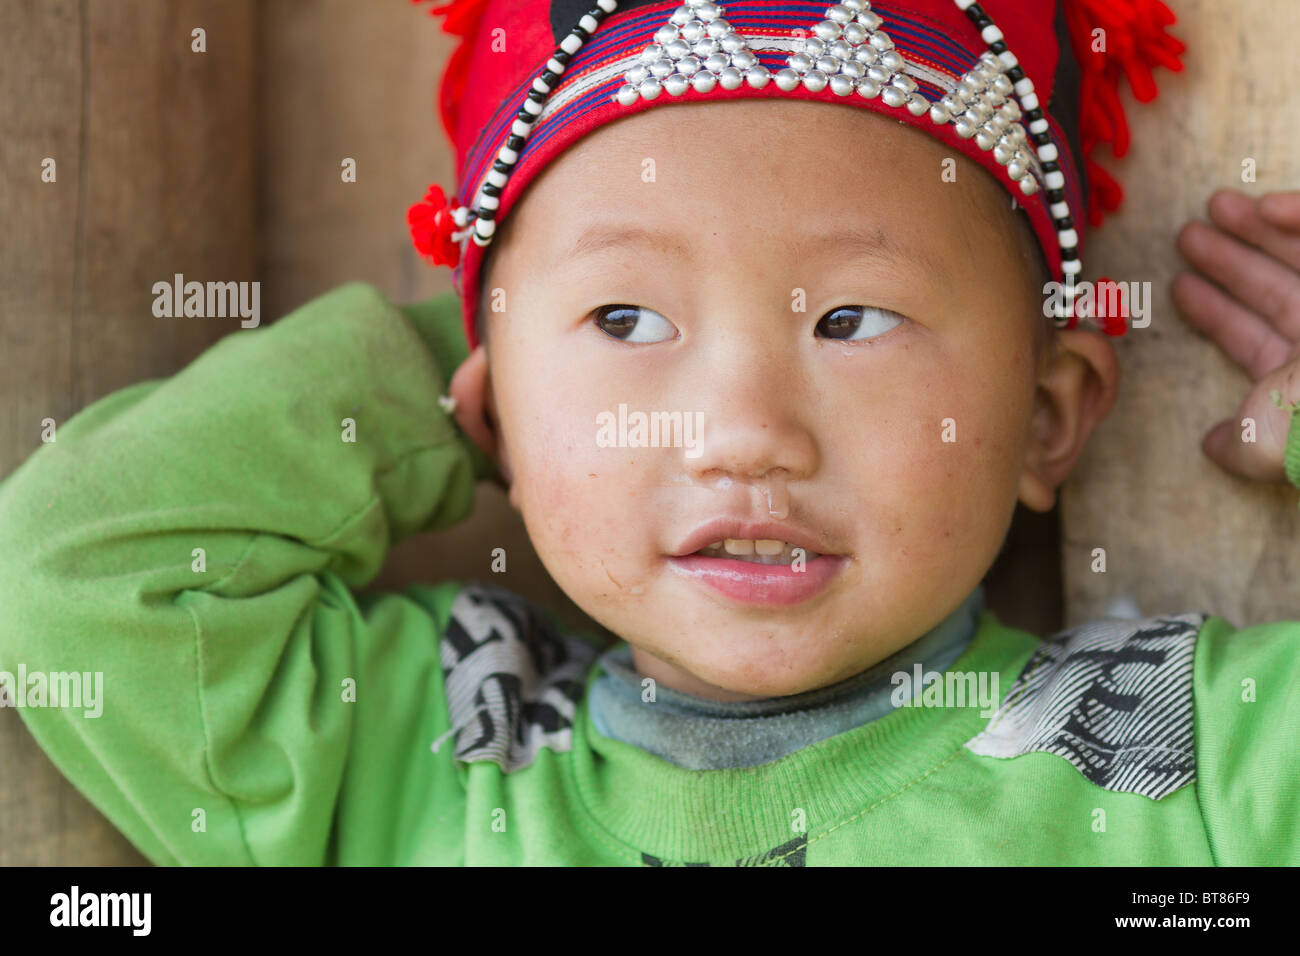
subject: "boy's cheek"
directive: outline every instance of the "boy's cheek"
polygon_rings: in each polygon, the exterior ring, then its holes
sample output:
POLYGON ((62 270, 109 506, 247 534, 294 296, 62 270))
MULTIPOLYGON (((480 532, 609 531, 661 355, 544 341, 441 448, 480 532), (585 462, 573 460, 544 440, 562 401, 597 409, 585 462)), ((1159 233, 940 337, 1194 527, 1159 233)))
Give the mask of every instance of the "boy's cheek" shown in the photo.
POLYGON ((597 447, 593 414, 591 428, 568 419, 556 419, 530 430, 514 460, 518 504, 534 548, 552 576, 581 605, 583 596, 622 599, 644 593, 646 566, 656 546, 656 529, 648 525, 644 499, 637 491, 635 457, 644 450, 597 447))
POLYGON ((543 564, 561 589, 588 615, 617 632, 625 632, 648 617, 654 618, 661 615, 650 613, 655 596, 656 556, 646 552, 646 540, 653 536, 608 513, 593 514, 593 510, 576 507, 562 513, 542 515, 535 521, 527 521, 530 538, 543 564))
POLYGON ((904 516, 909 546, 921 550, 912 557, 919 558, 928 550, 937 559, 953 560, 952 548, 962 549, 964 558, 999 544, 1004 516, 1009 516, 1015 502, 1018 471, 1013 461, 1015 444, 1003 412, 996 407, 941 400, 927 403, 905 425, 888 436, 892 449, 884 474, 877 464, 872 480, 874 486, 892 488, 891 496, 904 516))

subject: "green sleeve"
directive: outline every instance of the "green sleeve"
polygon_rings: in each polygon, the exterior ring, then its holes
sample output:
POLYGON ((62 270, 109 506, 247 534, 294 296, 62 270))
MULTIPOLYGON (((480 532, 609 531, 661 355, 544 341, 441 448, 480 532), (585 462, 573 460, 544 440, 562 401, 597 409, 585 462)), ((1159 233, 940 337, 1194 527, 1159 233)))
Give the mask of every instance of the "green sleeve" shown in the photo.
MULTIPOLYGON (((1209 617, 1198 638, 1194 669, 1197 793, 1212 852, 1218 865, 1300 865, 1300 691, 1300 620, 1282 621, 1238 629, 1220 615, 1209 617)), ((1300 414, 1293 410, 1284 459, 1289 480, 1300 488, 1300 414)))
MULTIPOLYGON (((432 351, 444 381, 449 383, 455 371, 468 357, 468 343, 465 337, 460 301, 452 292, 423 302, 402 306, 403 310, 432 351)), ((495 463, 473 443, 466 440, 477 480, 502 479, 495 463)))
POLYGON ((1194 667, 1195 727, 1198 799, 1214 859, 1218 865, 1300 865, 1300 692, 1300 621, 1281 621, 1239 629, 1220 616, 1210 617, 1198 638, 1194 667))
MULTIPOLYGON (((411 711, 442 711, 438 640, 455 582, 423 590, 424 598, 354 599, 352 592, 376 576, 392 543, 415 532, 445 528, 469 514, 483 462, 438 403, 450 367, 427 334, 459 320, 453 296, 427 307, 397 308, 371 286, 355 282, 337 289, 263 329, 233 332, 169 380, 144 382, 109 395, 58 427, 57 433, 0 485, 0 671, 36 673, 102 674, 102 699, 93 707, 18 705, 22 719, 57 766, 149 859, 160 864, 313 864, 338 861, 334 822, 352 814, 339 795, 362 791, 354 780, 357 752, 385 761, 384 773, 364 790, 388 810, 374 815, 354 858, 393 853, 413 819, 399 792, 428 753, 427 741, 407 740, 445 726, 445 716, 412 718, 411 711)), ((436 792, 454 792, 445 778, 436 792)))

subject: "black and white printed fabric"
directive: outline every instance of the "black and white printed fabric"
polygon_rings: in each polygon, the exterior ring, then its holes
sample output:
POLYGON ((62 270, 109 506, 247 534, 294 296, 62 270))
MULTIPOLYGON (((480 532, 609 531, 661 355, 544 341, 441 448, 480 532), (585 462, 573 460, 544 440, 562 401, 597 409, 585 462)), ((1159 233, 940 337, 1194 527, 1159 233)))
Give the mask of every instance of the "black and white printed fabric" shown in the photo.
POLYGON ((542 609, 525 598, 497 586, 476 582, 466 585, 455 598, 441 645, 441 658, 451 729, 431 745, 435 753, 454 737, 454 757, 461 762, 492 761, 509 773, 529 765, 543 746, 557 752, 571 751, 573 718, 584 688, 584 682, 599 649, 577 637, 565 636, 542 609))
POLYGON ((1053 753, 1069 760, 1087 779, 1107 790, 1140 794, 1157 801, 1195 779, 1193 704, 1193 668, 1196 639, 1209 614, 1194 612, 1136 620, 1100 619, 1049 637, 1034 653, 984 730, 965 744, 971 752, 989 757, 1010 758, 1033 752, 1053 753))

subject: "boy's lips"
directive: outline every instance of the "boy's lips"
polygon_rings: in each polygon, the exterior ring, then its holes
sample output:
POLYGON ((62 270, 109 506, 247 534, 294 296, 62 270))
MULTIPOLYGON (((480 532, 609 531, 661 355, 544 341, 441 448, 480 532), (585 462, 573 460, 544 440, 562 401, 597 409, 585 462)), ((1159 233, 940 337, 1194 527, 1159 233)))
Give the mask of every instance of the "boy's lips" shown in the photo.
POLYGON ((818 536, 797 526, 780 522, 758 522, 741 519, 718 518, 696 527, 667 560, 676 573, 705 585, 715 592, 734 601, 747 604, 790 605, 801 603, 819 593, 848 563, 848 556, 831 553, 831 546, 818 536), (776 540, 816 556, 789 564, 767 564, 696 553, 714 543, 729 539, 776 540))
POLYGON ((790 565, 768 565, 736 560, 705 557, 697 553, 683 556, 671 556, 666 560, 675 572, 709 587, 714 591, 735 601, 748 604, 789 605, 800 603, 819 593, 849 563, 845 556, 824 555, 808 560, 801 571, 790 565))
POLYGON ((683 557, 694 553, 718 541, 730 539, 777 540, 819 555, 836 556, 831 546, 813 533, 787 522, 755 521, 737 518, 719 517, 703 523, 692 530, 676 549, 671 553, 671 557, 683 557))

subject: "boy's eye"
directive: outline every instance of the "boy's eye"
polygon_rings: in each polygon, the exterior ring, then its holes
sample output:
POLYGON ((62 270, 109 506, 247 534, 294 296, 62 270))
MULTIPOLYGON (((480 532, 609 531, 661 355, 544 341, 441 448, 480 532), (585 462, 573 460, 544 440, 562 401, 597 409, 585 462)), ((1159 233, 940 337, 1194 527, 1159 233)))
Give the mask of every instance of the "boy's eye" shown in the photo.
POLYGON ((661 342, 674 338, 677 332, 676 328, 659 313, 644 307, 619 304, 603 306, 596 310, 594 322, 601 330, 614 337, 627 342, 661 342))
POLYGON ((903 317, 896 313, 875 307, 861 306, 841 306, 823 315, 816 328, 818 332, 829 338, 844 340, 865 339, 880 335, 891 330, 903 321, 903 317))

